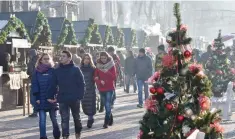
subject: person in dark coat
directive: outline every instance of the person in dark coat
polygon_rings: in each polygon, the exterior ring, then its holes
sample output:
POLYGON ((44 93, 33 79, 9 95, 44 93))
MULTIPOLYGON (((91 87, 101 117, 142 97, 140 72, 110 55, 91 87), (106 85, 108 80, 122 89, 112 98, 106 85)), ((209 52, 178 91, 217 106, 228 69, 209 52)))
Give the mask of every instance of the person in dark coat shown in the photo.
MULTIPOLYGON (((35 49, 31 49, 29 52, 29 57, 30 59, 27 65, 27 73, 29 76, 30 81, 32 78, 32 76, 35 70, 35 65, 37 61, 38 57, 37 51, 35 49)), ((33 112, 30 116, 29 114, 29 117, 37 117, 37 112, 34 108, 36 104, 35 101, 36 103, 35 99, 35 95, 34 97, 32 92, 30 92, 30 102, 33 107, 33 112)))
POLYGON ((206 52, 201 55, 201 61, 204 66, 206 65, 209 59, 212 55, 212 47, 210 44, 207 48, 207 52, 206 52))
POLYGON ((90 128, 91 128, 93 123, 94 123, 94 117, 93 117, 96 113, 96 93, 95 88, 96 90, 94 78, 95 66, 92 60, 92 56, 90 54, 86 53, 83 58, 81 62, 81 68, 80 68, 84 76, 85 84, 86 84, 86 88, 83 100, 82 101, 82 107, 83 111, 87 116, 88 114, 88 118, 87 127, 90 128))
POLYGON ((167 54, 165 50, 165 46, 163 45, 159 45, 158 48, 158 53, 155 57, 155 62, 154 67, 155 65, 154 70, 156 71, 158 71, 162 70, 163 66, 162 68, 162 57, 167 54))
POLYGON ((35 49, 31 49, 29 52, 29 57, 30 59, 27 65, 27 73, 29 76, 29 78, 31 78, 35 70, 35 65, 37 61, 38 57, 37 55, 37 51, 35 49))
POLYGON ((141 48, 139 51, 139 55, 136 59, 135 66, 135 70, 134 74, 136 75, 137 81, 138 93, 139 105, 138 103, 137 107, 142 108, 143 106, 143 88, 144 86, 145 100, 147 99, 149 95, 148 88, 148 84, 146 82, 151 76, 153 72, 153 68, 152 65, 151 60, 145 53, 145 49, 141 48))
POLYGON ((69 132, 70 126, 69 122, 70 118, 70 109, 74 120, 75 130, 75 135, 76 139, 81 139, 81 135, 82 125, 80 115, 80 101, 83 99, 85 90, 85 84, 84 77, 79 67, 75 66, 73 61, 72 60, 72 54, 68 51, 62 51, 60 61, 60 66, 56 69, 54 71, 52 77, 51 84, 49 87, 47 95, 47 100, 50 102, 55 102, 57 101, 59 103, 59 107, 61 118, 62 133, 63 139, 68 139, 70 134, 69 132), (57 99, 54 99, 55 94, 56 96, 57 94, 57 99), (57 92, 57 85, 59 89, 58 92, 57 92), (58 93, 56 94, 54 93, 56 92, 58 93))
POLYGON ((52 103, 48 102, 46 97, 47 93, 47 90, 51 82, 50 81, 50 80, 52 76, 53 68, 52 69, 53 63, 51 58, 48 54, 44 53, 43 53, 36 63, 36 69, 32 76, 31 91, 32 89, 33 94, 36 98, 36 102, 35 107, 34 107, 37 112, 39 112, 39 123, 40 135, 40 139, 47 139, 46 130, 46 112, 49 112, 50 118, 52 122, 53 130, 53 134, 55 139, 59 139, 60 137, 60 133, 59 126, 57 120, 57 115, 56 110, 58 110, 58 106, 57 103, 52 103))
POLYGON ((131 80, 133 81, 134 92, 136 92, 137 88, 136 80, 134 74, 135 58, 132 51, 129 51, 128 53, 128 57, 125 59, 125 63, 124 70, 126 77, 126 92, 129 93, 129 89, 131 80))

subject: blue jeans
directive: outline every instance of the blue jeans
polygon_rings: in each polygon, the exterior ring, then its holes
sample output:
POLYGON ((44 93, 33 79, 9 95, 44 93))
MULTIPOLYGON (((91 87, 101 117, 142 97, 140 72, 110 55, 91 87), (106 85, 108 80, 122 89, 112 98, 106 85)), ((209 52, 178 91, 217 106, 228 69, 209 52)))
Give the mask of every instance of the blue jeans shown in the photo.
MULTIPOLYGON (((60 138, 60 131, 59 126, 57 120, 57 114, 55 110, 50 110, 49 112, 50 118, 52 122, 53 130, 53 136, 58 138, 59 136, 60 138)), ((44 110, 40 110, 39 113, 39 123, 40 133, 40 137, 47 137, 46 132, 46 111, 44 110)))
POLYGON ((68 137, 70 135, 69 132, 69 128, 70 112, 70 108, 71 110, 74 121, 75 129, 75 133, 77 134, 81 133, 82 127, 80 116, 80 101, 78 100, 74 102, 60 103, 59 102, 59 106, 61 118, 62 134, 63 137, 68 137))
POLYGON ((108 92, 104 92, 100 93, 101 95, 101 100, 103 103, 105 107, 106 112, 105 113, 105 118, 108 119, 110 118, 111 112, 111 106, 112 102, 113 94, 114 91, 110 91, 108 92))
POLYGON ((144 86, 145 100, 149 97, 148 86, 147 82, 146 84, 145 81, 141 80, 137 80, 138 92, 138 96, 139 104, 142 105, 143 105, 143 86, 144 86))
POLYGON ((134 90, 135 92, 137 89, 137 85, 136 81, 135 76, 130 75, 126 74, 126 80, 125 78, 126 82, 126 90, 129 91, 129 90, 131 79, 133 84, 134 90))

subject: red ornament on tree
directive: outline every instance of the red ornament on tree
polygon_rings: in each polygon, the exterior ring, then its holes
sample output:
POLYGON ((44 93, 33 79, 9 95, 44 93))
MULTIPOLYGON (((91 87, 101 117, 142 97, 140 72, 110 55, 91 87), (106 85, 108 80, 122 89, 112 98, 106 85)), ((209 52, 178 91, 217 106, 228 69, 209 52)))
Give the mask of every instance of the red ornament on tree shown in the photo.
POLYGON ((173 105, 169 103, 165 105, 166 109, 170 111, 173 109, 173 105))
POLYGON ((160 87, 157 87, 156 90, 157 93, 161 95, 164 94, 164 88, 160 87))
POLYGON ((155 94, 156 93, 156 89, 153 87, 152 87, 148 90, 150 90, 150 93, 155 94))
POLYGON ((184 120, 184 116, 182 115, 178 115, 177 118, 178 121, 181 122, 184 120))
POLYGON ((186 58, 190 58, 192 54, 191 53, 189 50, 186 50, 184 53, 184 57, 186 58))
POLYGON ((220 70, 216 70, 216 74, 221 75, 224 73, 220 70))

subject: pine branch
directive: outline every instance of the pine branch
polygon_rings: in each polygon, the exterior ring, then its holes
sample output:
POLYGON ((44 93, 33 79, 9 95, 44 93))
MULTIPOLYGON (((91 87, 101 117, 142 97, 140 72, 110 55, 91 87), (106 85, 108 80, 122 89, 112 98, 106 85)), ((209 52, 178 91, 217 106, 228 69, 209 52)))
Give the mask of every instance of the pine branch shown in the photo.
POLYGON ((177 30, 180 30, 181 21, 180 8, 179 9, 180 5, 179 3, 175 3, 174 6, 174 16, 176 17, 177 21, 176 20, 177 30))

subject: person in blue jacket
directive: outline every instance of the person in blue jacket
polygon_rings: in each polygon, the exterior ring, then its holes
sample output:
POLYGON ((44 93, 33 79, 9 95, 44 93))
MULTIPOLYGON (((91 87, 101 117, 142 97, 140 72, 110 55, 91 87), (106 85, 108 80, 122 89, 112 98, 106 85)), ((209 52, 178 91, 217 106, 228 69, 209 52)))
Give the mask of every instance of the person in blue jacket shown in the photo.
POLYGON ((59 104, 59 106, 61 118, 62 133, 63 139, 68 139, 70 134, 69 135, 69 130, 70 110, 71 110, 74 121, 75 129, 75 133, 76 139, 80 139, 81 138, 81 134, 82 126, 80 116, 80 102, 83 98, 85 90, 85 83, 83 75, 80 69, 80 68, 75 66, 72 60, 72 54, 68 51, 62 51, 60 60, 60 65, 55 71, 52 77, 51 84, 48 90, 47 98, 49 102, 53 102, 52 103, 57 101, 59 104), (59 90, 57 95, 57 99, 54 98, 56 90, 58 85, 59 90))
POLYGON ((36 101, 35 110, 39 112, 39 123, 40 135, 40 139, 47 139, 46 130, 46 112, 49 112, 50 118, 52 122, 53 128, 53 134, 55 139, 59 139, 60 137, 60 132, 57 120, 57 115, 56 111, 58 110, 58 106, 56 102, 51 102, 53 103, 48 102, 46 97, 48 92, 47 93, 48 88, 51 83, 50 81, 52 77, 53 69, 53 65, 54 65, 51 58, 48 54, 45 53, 44 52, 38 60, 35 66, 35 70, 32 76, 32 86, 31 90, 36 99, 36 101))

